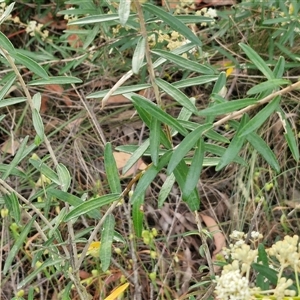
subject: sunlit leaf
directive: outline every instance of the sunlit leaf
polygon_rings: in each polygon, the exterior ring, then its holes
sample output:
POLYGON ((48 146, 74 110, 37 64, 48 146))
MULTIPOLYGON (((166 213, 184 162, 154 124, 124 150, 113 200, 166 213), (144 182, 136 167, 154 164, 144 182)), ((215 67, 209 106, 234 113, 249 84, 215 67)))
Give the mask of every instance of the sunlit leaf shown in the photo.
POLYGON ((126 283, 122 285, 114 290, 109 296, 104 299, 105 300, 116 300, 117 298, 118 297, 128 288, 129 284, 130 283, 126 283))

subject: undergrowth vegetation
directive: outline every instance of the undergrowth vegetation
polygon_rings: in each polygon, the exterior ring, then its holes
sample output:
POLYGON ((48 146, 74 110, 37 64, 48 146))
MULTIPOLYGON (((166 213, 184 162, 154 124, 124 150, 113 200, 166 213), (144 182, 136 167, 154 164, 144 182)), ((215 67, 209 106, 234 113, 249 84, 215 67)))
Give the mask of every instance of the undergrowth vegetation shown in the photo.
POLYGON ((300 197, 299 157, 299 82, 300 3, 294 0, 240 1, 231 5, 214 7, 191 1, 157 3, 152 1, 91 1, 74 0, 49 2, 40 0, 33 3, 26 1, 2 1, 0 12, 0 99, 1 159, 0 163, 1 247, 0 299, 219 299, 300 299, 300 253, 298 212, 300 197))

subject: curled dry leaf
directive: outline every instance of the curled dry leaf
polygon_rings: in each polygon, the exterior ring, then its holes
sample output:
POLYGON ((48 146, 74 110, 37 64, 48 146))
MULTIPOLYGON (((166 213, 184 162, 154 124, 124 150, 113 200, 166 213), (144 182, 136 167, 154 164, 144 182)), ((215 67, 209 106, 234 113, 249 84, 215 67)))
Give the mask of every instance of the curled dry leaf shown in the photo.
POLYGON ((214 243, 216 248, 213 252, 212 261, 215 261, 216 257, 216 255, 222 251, 223 247, 227 246, 226 245, 226 243, 225 238, 220 229, 218 225, 215 220, 211 217, 206 215, 200 214, 200 216, 203 221, 206 225, 208 229, 212 234, 214 239, 214 243))
MULTIPOLYGON (((129 159, 130 159, 131 156, 132 155, 124 152, 113 152, 114 160, 115 158, 116 164, 118 169, 122 169, 126 164, 129 159)), ((139 159, 135 165, 130 169, 128 170, 126 174, 122 175, 122 177, 127 177, 132 175, 136 169, 141 170, 143 170, 147 168, 147 165, 141 160, 143 159, 139 159)))
POLYGON ((20 143, 12 137, 9 137, 1 146, 1 152, 14 156, 20 145, 20 143))

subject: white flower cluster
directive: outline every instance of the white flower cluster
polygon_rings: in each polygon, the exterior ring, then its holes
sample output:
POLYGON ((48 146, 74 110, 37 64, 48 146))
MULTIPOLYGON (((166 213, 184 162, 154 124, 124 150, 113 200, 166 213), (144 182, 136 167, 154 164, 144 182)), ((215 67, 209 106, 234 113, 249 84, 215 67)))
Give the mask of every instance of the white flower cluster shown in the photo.
POLYGON ((29 33, 30 36, 35 36, 37 32, 41 37, 43 41, 44 40, 48 37, 49 33, 49 31, 47 30, 42 30, 43 24, 37 23, 37 22, 33 20, 31 21, 30 21, 26 28, 26 32, 29 33))
MULTIPOLYGON (((278 271, 278 281, 276 285, 273 289, 263 291, 256 287, 252 287, 249 281, 252 262, 256 262, 258 255, 258 250, 250 247, 245 241, 247 234, 235 230, 230 236, 231 240, 235 240, 228 248, 224 248, 225 259, 230 260, 230 264, 225 265, 220 276, 216 276, 216 284, 215 292, 217 300, 238 300, 257 299, 257 297, 264 299, 275 299, 280 300, 296 296, 296 291, 289 289, 294 283, 292 279, 288 279, 283 276, 283 271, 286 267, 295 272, 296 277, 300 272, 300 243, 298 235, 292 237, 287 236, 281 241, 276 242, 272 247, 266 250, 269 260, 277 266, 270 265, 269 267, 278 271)), ((261 234, 257 232, 252 232, 250 241, 255 242, 262 238, 261 234)))
MULTIPOLYGON (((211 8, 210 8, 205 7, 200 10, 196 11, 196 15, 207 17, 214 19, 217 18, 217 11, 215 9, 211 8)), ((201 25, 202 26, 204 27, 208 25, 208 23, 206 22, 202 22, 201 25)), ((215 21, 210 22, 211 25, 214 25, 215 23, 215 21)))

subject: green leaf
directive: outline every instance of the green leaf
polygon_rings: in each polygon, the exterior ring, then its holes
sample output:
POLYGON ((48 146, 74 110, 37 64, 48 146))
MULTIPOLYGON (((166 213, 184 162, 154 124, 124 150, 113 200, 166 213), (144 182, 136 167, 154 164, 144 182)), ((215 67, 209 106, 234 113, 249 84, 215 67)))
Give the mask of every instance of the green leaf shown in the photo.
POLYGON ((216 171, 218 171, 222 169, 222 168, 226 166, 235 159, 243 145, 245 141, 246 137, 244 136, 241 137, 239 133, 240 133, 240 131, 246 123, 248 119, 248 115, 244 115, 242 118, 240 125, 236 133, 228 147, 223 155, 220 159, 220 161, 216 167, 216 171))
POLYGON ((268 144, 259 136, 255 133, 254 132, 246 136, 247 139, 256 151, 260 153, 268 163, 277 173, 280 172, 280 166, 276 157, 273 152, 270 148, 268 144))
POLYGON ((219 76, 215 75, 201 75, 203 76, 194 77, 185 79, 172 83, 173 86, 177 88, 183 88, 191 86, 195 86, 212 82, 217 80, 219 76))
POLYGON ((53 266, 60 266, 62 265, 64 261, 63 258, 61 258, 53 260, 53 258, 50 258, 48 259, 42 263, 42 265, 37 268, 31 273, 26 275, 25 279, 22 281, 17 285, 17 289, 20 289, 25 286, 29 284, 32 280, 36 278, 38 274, 42 274, 43 271, 47 268, 53 266))
POLYGON ((161 188, 160 189, 158 197, 158 208, 161 208, 163 205, 165 201, 170 194, 171 190, 174 185, 175 181, 175 177, 174 173, 171 173, 164 182, 161 188))
MULTIPOLYGON (((151 85, 149 84, 136 84, 138 85, 130 86, 123 86, 117 89, 112 95, 116 95, 128 93, 142 90, 151 87, 151 85)), ((92 93, 86 97, 87 99, 98 98, 102 98, 110 91, 108 90, 105 90, 101 91, 92 93)))
MULTIPOLYGON (((269 267, 268 257, 265 249, 263 244, 260 243, 258 246, 258 256, 257 263, 261 263, 263 266, 268 267, 269 267)), ((256 286, 261 288, 263 290, 269 290, 270 286, 268 281, 265 281, 265 277, 262 274, 258 273, 256 279, 256 286)))
POLYGON ((276 64, 274 68, 274 71, 273 72, 275 77, 278 78, 282 78, 283 75, 285 70, 285 60, 283 56, 280 56, 279 59, 276 64))
MULTIPOLYGON (((76 196, 66 192, 52 188, 52 189, 47 190, 47 195, 51 197, 54 197, 64 202, 66 202, 75 207, 79 205, 84 203, 84 201, 80 198, 76 196)), ((99 211, 99 210, 96 209, 91 211, 87 214, 92 218, 98 220, 100 219, 101 215, 99 211)))
POLYGON ((63 207, 60 211, 58 215, 53 219, 53 227, 50 231, 49 229, 48 237, 51 238, 52 236, 56 236, 57 232, 58 234, 57 230, 60 224, 62 223, 65 216, 67 212, 67 211, 66 207, 63 207))
POLYGON ((35 74, 45 79, 49 78, 48 74, 47 73, 44 69, 43 67, 42 67, 32 59, 23 54, 19 53, 17 49, 11 56, 19 63, 23 65, 35 74))
POLYGON ((223 89, 226 84, 226 74, 224 71, 220 73, 218 78, 215 84, 211 94, 217 94, 223 89))
POLYGON ((15 2, 12 3, 8 6, 4 8, 4 12, 1 15, 0 20, 0 24, 2 24, 10 15, 14 7, 15 2))
POLYGON ((0 45, 1 45, 0 47, 3 48, 10 54, 14 53, 15 49, 13 45, 7 37, 0 31, 0 45))
POLYGON ((41 94, 39 93, 37 93, 33 95, 32 99, 34 108, 39 112, 41 107, 41 94))
POLYGON ((203 131, 205 131, 212 127, 212 125, 210 124, 205 124, 199 126, 193 131, 187 135, 175 149, 171 158, 167 169, 167 174, 171 174, 178 164, 185 156, 194 146, 202 135, 203 131))
POLYGON ((15 219, 15 222, 19 225, 21 220, 21 216, 19 200, 14 192, 13 192, 9 194, 4 194, 3 196, 5 203, 6 206, 10 212, 11 216, 15 219))
POLYGON ((0 101, 0 108, 20 103, 28 101, 27 100, 27 98, 23 97, 14 97, 16 98, 11 98, 5 99, 0 101))
POLYGON ((161 125, 160 121, 155 118, 152 118, 150 126, 150 138, 149 136, 150 142, 150 148, 151 158, 154 165, 157 166, 159 157, 160 139, 160 135, 161 125))
POLYGON ((131 0, 120 0, 118 12, 121 25, 124 26, 125 26, 130 14, 130 10, 131 0))
POLYGON ((142 206, 144 202, 144 195, 141 195, 140 198, 135 201, 132 206, 132 214, 133 226, 135 231, 135 235, 138 237, 140 237, 142 236, 143 224, 144 214, 142 210, 142 206))
MULTIPOLYGON (((134 151, 124 167, 123 166, 122 174, 126 174, 126 173, 141 157, 149 147, 150 143, 149 139, 148 139, 145 141, 139 146, 134 151)), ((122 151, 124 150, 119 150, 122 151)))
POLYGON ((199 73, 207 74, 211 74, 211 75, 215 73, 213 69, 209 67, 191 60, 189 60, 179 55, 163 50, 152 50, 151 52, 172 62, 181 67, 185 70, 190 70, 199 73))
POLYGON ((257 94, 268 90, 272 90, 276 89, 282 85, 290 84, 291 83, 289 80, 279 79, 272 79, 267 81, 256 85, 247 91, 247 94, 250 95, 257 94))
POLYGON ((9 74, 6 78, 6 82, 4 86, 2 88, 1 86, 0 95, 0 101, 2 100, 10 89, 14 82, 16 78, 16 76, 13 72, 9 74))
POLYGON ((297 142, 296 136, 296 133, 294 133, 289 122, 286 117, 284 112, 280 107, 277 112, 280 118, 285 131, 284 135, 294 159, 297 161, 299 161, 299 146, 297 142))
POLYGON ((60 184, 62 191, 67 192, 68 188, 69 189, 71 182, 71 177, 69 172, 65 165, 59 163, 56 168, 56 169, 60 183, 60 184))
POLYGON ((8 253, 7 257, 6 257, 4 266, 2 271, 4 276, 5 275, 11 267, 12 262, 14 261, 17 256, 18 251, 21 249, 27 236, 32 228, 32 226, 34 222, 36 217, 34 215, 28 222, 24 228, 20 231, 20 234, 18 238, 11 249, 8 253))
POLYGON ((188 198, 196 187, 199 180, 202 169, 204 157, 205 150, 205 146, 203 138, 200 138, 197 142, 195 152, 189 169, 187 174, 185 183, 182 190, 183 196, 183 198, 188 198))
POLYGON ((29 136, 26 136, 23 140, 18 150, 13 159, 9 164, 8 167, 2 175, 2 177, 1 175, 2 180, 6 180, 11 174, 12 170, 20 163, 23 157, 23 154, 28 142, 29 136))
POLYGON ((39 113, 36 109, 33 109, 32 114, 33 125, 35 130, 37 134, 41 140, 42 142, 44 139, 44 125, 41 117, 39 113))
MULTIPOLYGON (((178 164, 174 171, 174 173, 176 180, 180 187, 181 191, 184 189, 185 184, 188 172, 188 168, 184 161, 183 160, 178 163, 178 164)), ((193 211, 199 210, 200 202, 199 194, 197 189, 195 188, 189 196, 182 195, 182 199, 186 202, 192 212, 193 211)))
POLYGON ((57 76, 53 77, 49 77, 46 79, 33 80, 28 83, 28 85, 34 86, 39 85, 58 84, 71 84, 82 83, 82 80, 78 78, 69 76, 57 76))
MULTIPOLYGON (((179 120, 188 121, 192 114, 192 112, 184 107, 183 107, 180 112, 177 118, 177 120, 179 120)), ((178 134, 178 132, 176 130, 172 129, 171 131, 171 135, 174 136, 178 134)), ((194 106, 195 104, 195 98, 191 97, 193 98, 189 98, 189 99, 194 106)))
POLYGON ((158 86, 165 92, 169 95, 176 101, 184 107, 189 110, 195 114, 199 113, 198 112, 197 108, 195 106, 186 95, 172 85, 162 79, 158 78, 156 78, 155 81, 158 86))
MULTIPOLYGON (((134 74, 138 74, 140 69, 142 66, 144 62, 145 50, 146 50, 145 45, 145 39, 142 37, 140 37, 137 43, 132 59, 132 70, 134 74)), ((123 0, 125 1, 127 0, 123 0)))
POLYGON ((176 31, 181 34, 187 39, 194 43, 196 45, 201 47, 202 45, 201 41, 199 39, 185 24, 169 13, 166 12, 166 11, 159 7, 149 3, 146 3, 142 5, 144 9, 158 17, 165 23, 169 25, 174 31, 176 31))
POLYGON ((276 96, 275 98, 262 109, 242 128, 241 129, 238 134, 241 137, 245 136, 259 128, 270 116, 278 107, 280 102, 281 98, 280 96, 276 96))
POLYGON ((107 179, 112 193, 116 193, 121 194, 122 190, 120 182, 119 173, 113 154, 111 143, 106 143, 104 153, 104 162, 107 179))
POLYGON ((85 17, 72 21, 69 22, 68 25, 83 25, 99 23, 110 21, 114 21, 119 20, 119 14, 106 14, 102 15, 94 15, 85 17))
POLYGON ((168 162, 172 153, 171 151, 168 151, 161 157, 157 166, 151 165, 145 172, 140 179, 134 191, 131 200, 132 205, 135 201, 139 201, 140 197, 144 195, 146 190, 151 183, 152 183, 154 179, 161 170, 168 162))
POLYGON ((48 178, 53 182, 57 184, 58 185, 60 185, 60 181, 57 174, 43 162, 39 159, 29 159, 29 162, 38 170, 44 175, 48 178))
POLYGON ((179 124, 177 120, 165 112, 163 110, 147 99, 141 96, 131 96, 131 98, 135 105, 139 106, 145 109, 148 113, 152 115, 152 117, 156 118, 161 121, 161 122, 166 124, 178 131, 178 132, 184 136, 187 134, 187 130, 179 124))
MULTIPOLYGON (((205 150, 208 152, 212 153, 212 154, 220 156, 220 157, 225 153, 226 149, 226 148, 213 144, 207 143, 205 143, 205 150)), ((236 156, 233 161, 234 162, 238 163, 245 166, 247 165, 246 161, 239 156, 236 156)))
POLYGON ((239 45, 248 57, 257 68, 259 70, 265 75, 268 80, 276 78, 275 77, 273 73, 262 58, 258 55, 258 53, 254 51, 251 47, 245 44, 241 43, 239 43, 239 45))
POLYGON ((111 214, 110 214, 106 216, 103 226, 101 234, 100 258, 101 262, 101 267, 104 272, 107 271, 110 265, 111 258, 112 252, 112 245, 114 234, 115 220, 113 215, 111 214))
POLYGON ((214 106, 209 107, 198 112, 198 115, 208 116, 213 115, 220 115, 230 113, 256 103, 258 100, 254 98, 245 98, 247 99, 234 100, 223 103, 212 105, 214 106))
POLYGON ((65 218, 65 222, 67 222, 74 218, 78 217, 87 213, 95 209, 97 209, 103 206, 111 203, 120 199, 120 194, 110 194, 102 196, 101 196, 87 201, 79 205, 72 210, 67 214, 65 218))
POLYGON ((278 274, 275 270, 270 268, 269 266, 265 266, 258 263, 254 263, 251 265, 253 269, 261 274, 267 278, 272 284, 276 286, 277 284, 278 278, 278 274))

